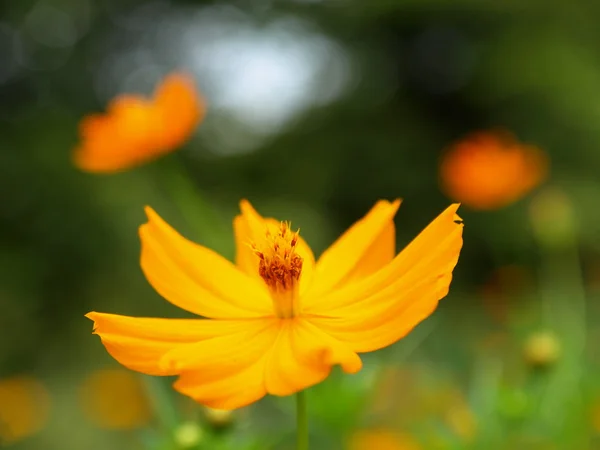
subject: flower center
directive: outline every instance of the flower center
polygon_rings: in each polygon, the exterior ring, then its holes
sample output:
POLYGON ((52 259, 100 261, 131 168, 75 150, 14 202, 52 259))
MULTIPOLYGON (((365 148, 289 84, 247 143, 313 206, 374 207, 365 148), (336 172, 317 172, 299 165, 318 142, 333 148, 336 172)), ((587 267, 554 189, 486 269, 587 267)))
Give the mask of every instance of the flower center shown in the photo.
POLYGON ((298 240, 298 232, 291 232, 289 222, 281 222, 279 229, 274 233, 268 228, 262 245, 252 244, 253 251, 259 258, 258 273, 265 282, 270 291, 276 313, 280 318, 291 318, 297 314, 298 304, 299 281, 302 269, 303 259, 296 251, 296 247, 298 240))

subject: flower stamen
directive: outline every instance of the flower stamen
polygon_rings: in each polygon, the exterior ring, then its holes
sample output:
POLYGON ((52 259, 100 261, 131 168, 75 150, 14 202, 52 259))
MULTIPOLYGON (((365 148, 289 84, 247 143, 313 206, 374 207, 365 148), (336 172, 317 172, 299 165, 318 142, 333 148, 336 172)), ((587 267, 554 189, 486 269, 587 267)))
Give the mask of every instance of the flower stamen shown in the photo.
POLYGON ((290 318, 296 316, 298 308, 297 301, 299 289, 299 281, 302 271, 303 259, 296 251, 299 230, 293 233, 290 229, 291 223, 282 221, 279 228, 274 235, 271 230, 267 229, 265 235, 265 239, 262 245, 251 244, 253 250, 259 259, 258 273, 265 282, 272 296, 275 310, 278 316, 282 318, 290 318))

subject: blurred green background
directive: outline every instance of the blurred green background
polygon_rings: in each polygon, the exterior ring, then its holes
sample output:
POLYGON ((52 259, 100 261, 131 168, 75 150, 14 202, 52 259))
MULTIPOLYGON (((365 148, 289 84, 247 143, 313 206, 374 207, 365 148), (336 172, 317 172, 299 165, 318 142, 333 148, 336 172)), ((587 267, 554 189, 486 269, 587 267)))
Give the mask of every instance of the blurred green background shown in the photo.
POLYGON ((405 199, 396 220, 399 250, 451 202, 438 187, 438 160, 443 149, 472 131, 501 126, 547 151, 553 168, 538 209, 529 209, 540 190, 501 210, 481 213, 462 206, 465 243, 450 293, 434 315, 389 349, 365 356, 365 369, 355 377, 335 375, 309 392, 313 449, 343 449, 351 442, 363 449, 600 449, 600 356, 595 345, 600 337, 600 207, 600 3, 579 1, 401 0, 162 1, 23 0, 0 4, 0 380, 0 435, 7 448, 51 450, 294 448, 294 411, 292 398, 268 398, 228 419, 227 427, 167 388, 169 380, 129 378, 121 372, 103 379, 98 371, 118 368, 94 335, 84 314, 92 310, 139 316, 181 317, 181 312, 161 299, 146 282, 139 267, 138 226, 144 222, 143 205, 151 205, 182 234, 233 257, 232 221, 239 199, 248 197, 262 214, 292 220, 318 254, 380 198, 405 199), (180 67, 191 71, 209 104, 207 119, 183 149, 155 162, 117 175, 93 175, 79 172, 70 162, 81 116, 103 110, 109 99, 122 92, 150 93, 162 76, 180 67), (377 430, 360 445, 355 430, 377 430), (22 424, 23 438, 10 428, 22 424))

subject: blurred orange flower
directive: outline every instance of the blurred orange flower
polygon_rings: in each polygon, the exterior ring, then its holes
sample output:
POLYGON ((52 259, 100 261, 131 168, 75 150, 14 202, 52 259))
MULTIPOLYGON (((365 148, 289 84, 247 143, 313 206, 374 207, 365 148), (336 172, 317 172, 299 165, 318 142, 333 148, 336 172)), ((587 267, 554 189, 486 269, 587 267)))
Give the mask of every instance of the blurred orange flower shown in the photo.
POLYGON ((348 446, 348 450, 420 450, 421 446, 409 435, 398 433, 384 429, 373 429, 369 430, 360 430, 352 435, 348 446))
POLYGON ((80 389, 81 399, 83 410, 91 421, 99 427, 109 429, 132 429, 144 425, 151 418, 151 407, 138 376, 128 371, 121 369, 104 369, 92 373, 85 380, 80 389))
POLYGON ((506 132, 480 132, 471 135, 451 147, 442 157, 440 169, 440 181, 442 189, 450 198, 463 203, 474 209, 485 210, 499 209, 521 198, 538 185, 546 178, 548 170, 548 158, 539 148, 518 142, 514 136, 506 132))
POLYGON ((45 387, 35 378, 28 376, 16 376, 0 380, 0 445, 15 442, 34 434, 42 429, 48 419, 50 404, 49 394, 45 387))
POLYGON ((205 103, 195 88, 193 80, 187 74, 175 73, 166 77, 156 90, 152 99, 148 99, 139 95, 123 94, 114 99, 108 106, 106 114, 93 114, 85 117, 80 123, 81 144, 74 150, 74 162, 82 170, 90 172, 101 172, 108 173, 120 171, 149 161, 174 150, 188 139, 205 114, 205 103))
POLYGON ((94 321, 94 330, 110 354, 128 368, 152 375, 180 375, 174 389, 207 406, 219 409, 235 409, 256 401, 268 393, 281 396, 292 394, 324 380, 334 365, 339 364, 346 373, 355 373, 361 369, 362 363, 358 353, 375 351, 399 340, 434 311, 438 303, 447 293, 462 244, 462 222, 456 213, 458 204, 451 205, 399 254, 395 257, 395 229, 393 220, 400 203, 380 200, 366 216, 352 227, 315 262, 311 249, 289 224, 260 216, 246 200, 241 202, 241 213, 234 221, 237 250, 237 267, 211 250, 186 240, 167 224, 151 208, 147 208, 148 222, 140 227, 142 246, 141 264, 147 278, 156 290, 174 305, 208 319, 177 319, 139 318, 92 312, 86 316, 94 321))

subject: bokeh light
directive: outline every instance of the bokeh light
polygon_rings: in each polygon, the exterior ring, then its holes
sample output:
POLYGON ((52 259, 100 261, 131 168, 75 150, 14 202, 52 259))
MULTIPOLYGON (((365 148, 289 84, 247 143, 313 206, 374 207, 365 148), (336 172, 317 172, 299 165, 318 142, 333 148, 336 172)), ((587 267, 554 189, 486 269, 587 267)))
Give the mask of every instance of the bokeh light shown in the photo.
POLYGON ((50 395, 47 389, 39 380, 27 375, 22 375, 0 380, 0 442, 10 444, 24 439, 40 431, 47 423, 49 417, 51 404, 50 395))

